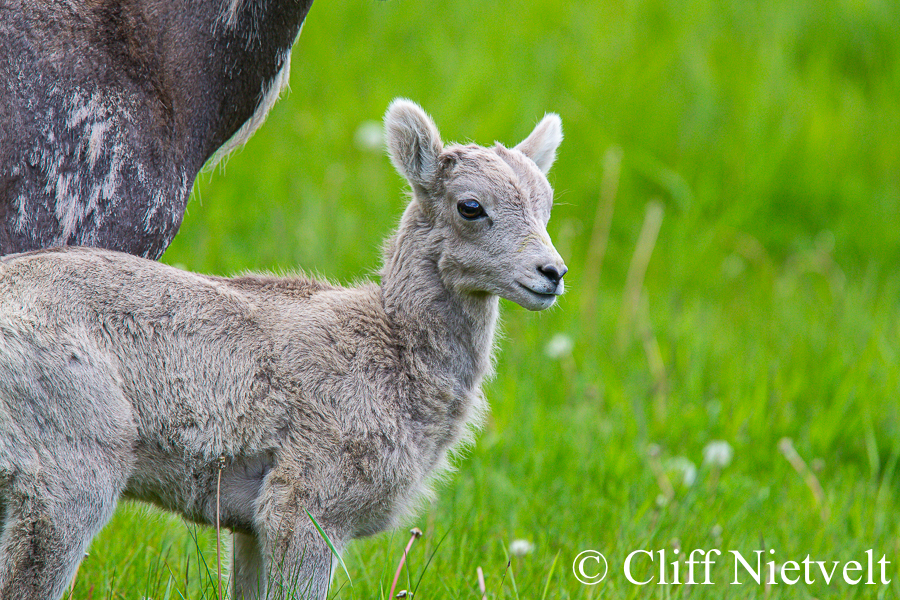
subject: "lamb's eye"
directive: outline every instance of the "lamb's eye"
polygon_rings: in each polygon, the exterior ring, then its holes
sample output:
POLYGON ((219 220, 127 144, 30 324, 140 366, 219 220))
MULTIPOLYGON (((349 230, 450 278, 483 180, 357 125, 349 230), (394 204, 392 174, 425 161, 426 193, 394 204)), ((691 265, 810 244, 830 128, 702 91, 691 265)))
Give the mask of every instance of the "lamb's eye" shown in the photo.
POLYGON ((474 220, 479 218, 485 216, 485 212, 482 206, 476 200, 466 200, 458 202, 457 206, 459 214, 464 218, 468 220, 474 220))

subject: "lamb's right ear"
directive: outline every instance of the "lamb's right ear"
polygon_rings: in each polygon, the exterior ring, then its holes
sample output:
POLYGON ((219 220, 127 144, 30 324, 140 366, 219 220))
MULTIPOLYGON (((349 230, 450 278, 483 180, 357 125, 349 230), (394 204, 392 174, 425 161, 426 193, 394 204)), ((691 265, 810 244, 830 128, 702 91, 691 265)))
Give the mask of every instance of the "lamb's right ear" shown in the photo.
POLYGON ((515 148, 533 160, 546 176, 555 159, 557 149, 563 139, 561 121, 558 115, 554 113, 548 113, 525 140, 518 144, 515 148))
POLYGON ((396 169, 414 186, 428 190, 435 182, 438 172, 438 158, 443 149, 443 145, 439 132, 432 119, 416 103, 399 97, 391 103, 384 117, 386 141, 390 158, 396 169))

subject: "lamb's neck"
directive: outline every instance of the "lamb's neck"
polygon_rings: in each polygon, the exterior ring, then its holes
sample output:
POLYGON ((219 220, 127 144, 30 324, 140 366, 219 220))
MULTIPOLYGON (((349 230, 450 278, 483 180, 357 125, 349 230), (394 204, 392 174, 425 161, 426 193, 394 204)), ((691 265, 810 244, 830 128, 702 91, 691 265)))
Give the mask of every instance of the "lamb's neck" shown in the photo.
POLYGON ((457 395, 466 395, 479 385, 490 370, 495 328, 498 316, 498 299, 494 295, 462 293, 450 289, 441 278, 438 266, 442 240, 437 238, 414 202, 404 214, 398 231, 387 247, 382 277, 382 302, 387 315, 395 325, 397 334, 409 351, 416 352, 428 369, 453 378, 457 395))

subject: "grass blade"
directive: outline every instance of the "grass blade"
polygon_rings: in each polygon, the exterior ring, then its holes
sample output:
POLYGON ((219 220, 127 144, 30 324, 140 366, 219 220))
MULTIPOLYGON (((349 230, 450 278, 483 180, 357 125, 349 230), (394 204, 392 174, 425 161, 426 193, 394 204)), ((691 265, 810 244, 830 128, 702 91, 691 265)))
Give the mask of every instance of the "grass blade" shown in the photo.
POLYGON ((560 551, 558 551, 551 565, 543 593, 540 600, 546 600, 547 595, 557 562, 559 557, 560 551))
POLYGON ((425 573, 437 552, 440 549, 441 545, 451 530, 449 529, 445 533, 440 539, 437 545, 430 555, 428 559, 423 568, 412 594, 414 598, 421 583, 425 573))
POLYGON ((326 543, 334 556, 336 558, 343 569, 352 588, 353 583, 345 564, 340 555, 327 535, 308 510, 304 508, 304 510, 320 535, 326 543))

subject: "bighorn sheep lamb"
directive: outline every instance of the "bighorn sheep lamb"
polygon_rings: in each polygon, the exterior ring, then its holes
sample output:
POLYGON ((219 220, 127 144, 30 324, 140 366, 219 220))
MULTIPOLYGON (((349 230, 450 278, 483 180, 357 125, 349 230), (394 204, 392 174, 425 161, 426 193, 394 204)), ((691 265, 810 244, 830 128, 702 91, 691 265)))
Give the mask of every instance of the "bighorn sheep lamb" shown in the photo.
POLYGON ((0 598, 56 600, 69 582, 89 542, 110 517, 119 497, 148 501, 200 523, 216 522, 217 480, 221 470, 220 521, 234 532, 232 591, 234 599, 280 597, 293 585, 302 597, 325 599, 333 565, 330 551, 305 512, 312 514, 336 547, 396 525, 428 490, 430 478, 446 466, 447 454, 479 423, 485 406, 480 387, 490 368, 499 295, 534 311, 549 308, 563 290, 564 265, 546 232, 553 198, 546 175, 562 137, 559 117, 549 113, 518 147, 443 146, 434 123, 414 102, 394 100, 385 116, 387 144, 392 162, 412 186, 412 196, 395 234, 385 246, 381 282, 346 288, 302 277, 247 276, 230 279, 200 275, 114 251, 71 247, 0 258, 0 559, 0 598))
POLYGON ((74 0, 62 2, 0 0, 0 255, 62 245, 97 246, 158 259, 178 231, 195 177, 213 153, 223 154, 246 140, 263 120, 289 79, 291 50, 313 0, 74 0))

